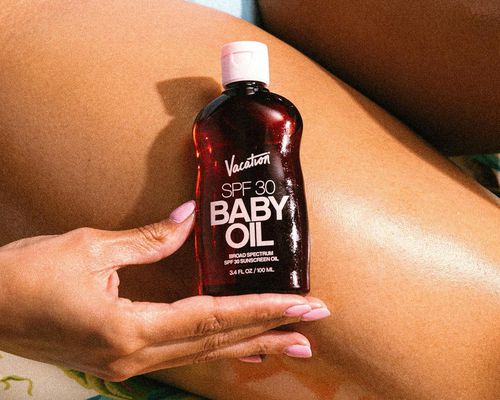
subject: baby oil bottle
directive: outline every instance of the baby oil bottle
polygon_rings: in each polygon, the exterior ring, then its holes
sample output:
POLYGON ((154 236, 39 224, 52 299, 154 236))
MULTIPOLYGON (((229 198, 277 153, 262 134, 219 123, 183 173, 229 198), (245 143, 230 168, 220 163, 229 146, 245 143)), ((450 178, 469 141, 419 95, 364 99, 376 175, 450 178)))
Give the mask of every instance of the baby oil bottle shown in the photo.
POLYGON ((194 123, 193 135, 198 163, 196 193, 195 249, 200 278, 200 294, 223 295, 270 292, 303 294, 309 292, 309 261, 310 251, 306 202, 299 153, 302 131, 302 118, 296 107, 284 97, 269 91, 269 66, 267 45, 252 41, 239 41, 223 45, 221 54, 223 93, 200 111, 194 123))

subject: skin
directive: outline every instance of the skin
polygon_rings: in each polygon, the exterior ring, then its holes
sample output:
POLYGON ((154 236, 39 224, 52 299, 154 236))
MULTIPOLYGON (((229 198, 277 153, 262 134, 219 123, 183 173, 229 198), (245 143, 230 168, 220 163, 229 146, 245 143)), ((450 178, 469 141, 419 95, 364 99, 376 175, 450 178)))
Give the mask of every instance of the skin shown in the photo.
POLYGON ((332 1, 312 0, 258 0, 264 28, 319 62, 354 87, 358 89, 415 129, 415 131, 442 152, 448 154, 475 154, 500 152, 500 78, 500 55, 498 44, 500 37, 500 2, 493 0, 420 0, 410 4, 406 1, 373 1, 339 0, 332 1))
MULTIPOLYGON (((322 299, 332 311, 331 319, 292 327, 310 340, 314 356, 309 361, 270 356, 257 366, 229 360, 159 371, 150 376, 215 399, 289 399, 292 392, 295 399, 495 399, 500 391, 500 242, 497 233, 500 215, 497 201, 389 114, 294 49, 245 22, 192 4, 155 2, 139 5, 134 2, 72 3, 52 2, 34 5, 7 5, 1 31, 0 110, 0 191, 2 198, 0 237, 4 244, 24 236, 63 232, 81 226, 119 230, 160 220, 166 210, 193 196, 196 168, 190 128, 197 111, 220 92, 218 54, 223 43, 234 40, 259 40, 268 43, 271 56, 271 89, 290 99, 301 112, 305 124, 301 153, 312 235, 311 294, 322 299)), ((148 267, 120 269, 120 296, 143 301, 173 301, 196 292, 193 246, 191 241, 175 254, 148 267)))
POLYGON ((170 219, 139 228, 118 232, 81 228, 62 235, 47 235, 18 240, 0 248, 0 267, 2 271, 0 309, 2 320, 0 327, 0 349, 25 357, 87 372, 112 381, 121 381, 133 376, 160 369, 225 358, 256 357, 252 362, 261 362, 260 354, 285 354, 295 357, 310 357, 310 344, 303 335, 293 332, 278 332, 271 328, 304 320, 312 321, 326 317, 328 313, 320 300, 309 297, 269 294, 226 297, 195 296, 171 303, 134 302, 119 296, 119 269, 127 265, 151 263, 167 257, 179 248, 191 232, 194 222, 194 202, 190 201, 180 210, 189 210, 179 219, 170 219))

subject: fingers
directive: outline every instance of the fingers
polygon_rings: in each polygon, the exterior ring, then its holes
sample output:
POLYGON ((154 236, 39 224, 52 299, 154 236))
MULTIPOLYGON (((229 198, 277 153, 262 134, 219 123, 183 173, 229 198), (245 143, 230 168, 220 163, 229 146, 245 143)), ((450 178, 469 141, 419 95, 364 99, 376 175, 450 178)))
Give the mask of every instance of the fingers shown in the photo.
POLYGON ((105 379, 113 381, 122 381, 133 376, 168 368, 197 363, 229 358, 251 358, 255 363, 262 360, 261 355, 278 354, 298 358, 308 358, 312 356, 312 352, 310 344, 306 337, 296 332, 270 331, 256 336, 250 337, 223 347, 209 349, 179 357, 161 360, 148 358, 143 354, 139 356, 135 354, 125 358, 120 358, 106 364, 102 370, 94 370, 90 372, 105 379))
MULTIPOLYGON (((136 318, 136 325, 143 327, 144 342, 150 344, 192 337, 207 336, 228 330, 245 326, 257 325, 277 320, 279 324, 290 323, 291 319, 298 321, 309 316, 318 319, 318 313, 315 309, 324 305, 321 301, 312 297, 306 298, 296 295, 274 294, 253 294, 247 295, 222 297, 202 296, 191 297, 170 304, 152 303, 124 303, 128 313, 132 313, 136 318)), ((321 314, 330 314, 325 307, 321 314)))
MULTIPOLYGON (((130 358, 140 365, 156 364, 166 360, 175 359, 226 346, 233 344, 249 337, 256 336, 279 326, 294 323, 303 320, 304 315, 309 314, 317 310, 306 312, 311 309, 308 305, 302 306, 294 306, 297 311, 290 316, 285 315, 277 319, 272 319, 258 324, 246 325, 232 329, 222 331, 214 334, 203 336, 196 336, 159 343, 143 348, 131 355, 130 358)), ((329 311, 322 307, 321 310, 329 311)), ((321 318, 325 318, 324 314, 321 318)))
POLYGON ((134 333, 134 339, 126 342, 140 344, 132 346, 122 346, 135 349, 125 352, 108 367, 112 371, 116 371, 112 375, 122 378, 153 370, 221 358, 234 358, 251 356, 259 354, 275 354, 280 352, 295 357, 309 357, 311 352, 306 338, 297 333, 283 332, 273 332, 269 337, 269 329, 303 320, 311 321, 324 318, 331 314, 319 299, 312 297, 306 298, 294 295, 270 294, 251 295, 224 297, 199 296, 186 299, 171 304, 123 302, 119 308, 114 310, 115 315, 128 316, 121 321, 134 333))
POLYGON ((108 380, 123 380, 135 375, 160 369, 223 358, 243 358, 252 356, 250 360, 257 363, 259 354, 283 354, 293 357, 307 358, 312 355, 309 343, 303 335, 295 332, 268 331, 278 326, 304 320, 310 321, 325 318, 330 313, 319 299, 312 297, 304 298, 292 295, 264 294, 227 297, 217 299, 206 295, 178 301, 176 312, 170 311, 158 318, 161 309, 175 310, 172 305, 153 303, 141 303, 123 302, 119 308, 113 310, 114 317, 121 316, 119 325, 108 324, 116 350, 111 361, 106 363, 101 370, 92 372, 108 380), (239 307, 243 307, 243 311, 237 312, 239 307), (208 311, 208 317, 202 314, 208 311), (138 313, 137 307, 142 308, 138 313))
MULTIPOLYGON (((99 369, 89 371, 105 379, 120 381, 135 375, 164 368, 221 358, 239 358, 264 354, 275 354, 282 353, 292 357, 311 357, 311 351, 307 339, 298 333, 268 331, 278 326, 305 320, 311 321, 321 319, 330 314, 321 301, 313 297, 305 298, 293 295, 269 294, 215 298, 208 296, 199 296, 182 300, 173 304, 121 302, 113 304, 110 310, 113 317, 108 320, 105 338, 112 346, 108 359, 99 369), (324 310, 320 314, 316 310, 324 310)), ((258 361, 258 357, 253 357, 252 361, 258 361)))
POLYGON ((189 235, 193 227, 194 219, 195 201, 188 201, 177 208, 171 213, 168 219, 142 227, 120 232, 115 232, 114 243, 114 247, 117 251, 113 254, 114 264, 120 266, 134 264, 142 264, 155 262, 172 254, 183 244, 189 235))
POLYGON ((305 300, 306 298, 307 300, 312 307, 314 309, 319 308, 323 308, 327 309, 327 306, 322 300, 315 297, 309 296, 304 296, 305 300))
POLYGON ((313 355, 310 344, 306 337, 296 332, 267 331, 268 332, 242 340, 236 343, 223 347, 202 351, 197 353, 182 357, 161 362, 150 366, 141 371, 141 374, 158 370, 196 363, 212 361, 220 359, 240 358, 251 357, 256 362, 255 355, 263 355, 278 354, 296 358, 309 358, 313 355))
POLYGON ((122 231, 109 231, 85 228, 81 228, 64 235, 71 241, 71 247, 82 250, 94 259, 94 263, 101 269, 118 268, 127 265, 153 263, 170 255, 180 248, 191 232, 194 222, 195 201, 188 201, 177 208, 171 213, 168 219, 141 227, 122 231))

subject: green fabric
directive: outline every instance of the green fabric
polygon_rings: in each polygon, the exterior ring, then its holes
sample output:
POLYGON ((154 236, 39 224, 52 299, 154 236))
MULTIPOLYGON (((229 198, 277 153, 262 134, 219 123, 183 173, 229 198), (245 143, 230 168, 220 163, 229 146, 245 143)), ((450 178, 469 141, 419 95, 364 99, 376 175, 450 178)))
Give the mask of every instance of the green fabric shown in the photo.
POLYGON ((128 379, 122 382, 110 382, 94 376, 90 374, 68 369, 61 368, 67 376, 74 380, 87 389, 92 389, 107 398, 115 400, 203 400, 204 398, 158 382, 143 376, 139 376, 128 379))
POLYGON ((484 155, 477 155, 473 156, 473 159, 480 162, 485 165, 497 171, 500 171, 500 158, 499 154, 488 154, 484 155))
POLYGON ((0 384, 1 382, 4 386, 4 390, 9 390, 11 387, 11 382, 9 381, 26 381, 28 385, 27 386, 27 394, 32 397, 33 387, 33 383, 31 379, 14 375, 9 375, 0 378, 0 384))

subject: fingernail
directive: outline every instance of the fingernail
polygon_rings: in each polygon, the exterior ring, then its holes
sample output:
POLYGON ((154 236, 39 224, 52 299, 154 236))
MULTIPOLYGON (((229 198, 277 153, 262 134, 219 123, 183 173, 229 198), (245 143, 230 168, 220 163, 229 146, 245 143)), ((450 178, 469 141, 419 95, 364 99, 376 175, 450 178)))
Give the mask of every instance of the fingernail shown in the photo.
POLYGON ((305 345, 290 345, 292 346, 288 346, 284 351, 284 355, 285 354, 291 357, 298 358, 308 358, 312 357, 312 352, 310 347, 305 345))
POLYGON ((263 360, 261 356, 259 355, 255 355, 251 356, 243 357, 239 358, 240 361, 248 363, 261 363, 263 360))
POLYGON ((303 304, 299 305, 295 305, 290 307, 285 311, 283 315, 292 317, 293 316, 301 316, 311 311, 312 309, 310 305, 306 304, 303 304))
POLYGON ((325 307, 316 309, 302 315, 301 320, 304 321, 314 321, 322 319, 327 317, 331 315, 330 311, 326 308, 325 307))
POLYGON ((311 309, 315 309, 325 307, 325 305, 319 302, 309 302, 309 305, 313 308, 311 309))
POLYGON ((178 207, 173 211, 172 212, 169 217, 170 220, 176 223, 181 223, 187 219, 193 212, 195 208, 195 203, 194 199, 184 203, 178 207))

